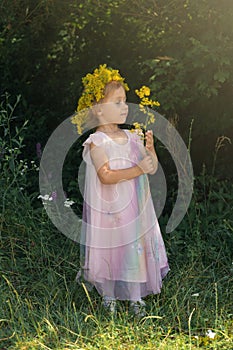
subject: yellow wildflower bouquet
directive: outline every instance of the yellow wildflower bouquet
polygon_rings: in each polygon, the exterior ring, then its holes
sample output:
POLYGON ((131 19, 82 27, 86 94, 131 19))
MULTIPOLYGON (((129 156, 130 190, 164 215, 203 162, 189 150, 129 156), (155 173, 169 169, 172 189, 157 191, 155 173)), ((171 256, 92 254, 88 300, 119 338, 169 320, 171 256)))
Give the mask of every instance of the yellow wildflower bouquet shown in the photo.
POLYGON ((144 128, 144 130, 145 130, 149 124, 153 124, 155 122, 155 118, 153 113, 149 111, 149 107, 160 106, 160 103, 149 98, 151 91, 150 93, 150 88, 144 85, 138 90, 137 88, 135 91, 136 95, 141 99, 139 106, 141 111, 147 116, 146 121, 145 123, 139 123, 137 122, 133 123, 135 129, 139 131, 140 134, 144 128))
MULTIPOLYGON (((125 89, 127 91, 129 91, 129 86, 125 83, 125 79, 121 76, 118 70, 113 69, 109 67, 105 63, 96 68, 93 73, 89 73, 81 79, 84 87, 83 93, 79 99, 76 113, 71 118, 71 122, 76 125, 78 134, 82 134, 83 129, 83 125, 85 124, 88 114, 88 109, 92 107, 95 104, 101 101, 104 97, 104 91, 105 87, 109 82, 114 81, 119 81, 125 89)), ((153 113, 148 112, 147 107, 159 106, 159 102, 149 99, 150 94, 150 90, 147 86, 142 86, 139 90, 135 90, 136 94, 138 95, 141 100, 140 105, 140 109, 150 117, 144 125, 138 123, 134 123, 134 128, 138 129, 142 127, 146 128, 147 125, 154 122, 154 118, 153 113)))

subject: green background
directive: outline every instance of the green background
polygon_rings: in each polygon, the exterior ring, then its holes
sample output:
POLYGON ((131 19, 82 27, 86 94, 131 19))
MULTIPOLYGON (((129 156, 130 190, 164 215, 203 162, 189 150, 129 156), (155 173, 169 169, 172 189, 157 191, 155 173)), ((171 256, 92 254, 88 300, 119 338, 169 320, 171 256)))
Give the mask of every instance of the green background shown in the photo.
POLYGON ((161 105, 157 111, 174 123, 187 145, 189 141, 190 126, 193 119, 191 147, 191 154, 195 175, 203 170, 203 164, 219 178, 233 178, 232 147, 230 140, 233 136, 233 4, 231 0, 173 1, 136 0, 94 1, 57 0, 51 1, 20 0, 8 1, 0 2, 0 63, 1 93, 7 92, 14 96, 20 94, 23 99, 15 123, 21 123, 25 118, 29 120, 25 152, 29 158, 35 157, 35 143, 40 142, 43 148, 49 136, 59 123, 73 113, 82 90, 81 78, 100 64, 106 63, 114 68, 119 69, 131 88, 128 94, 128 102, 138 103, 134 90, 144 84, 151 88, 153 98, 158 99, 161 105), (223 140, 217 150, 218 163, 213 171, 213 165, 217 139, 223 135, 229 138, 223 140))

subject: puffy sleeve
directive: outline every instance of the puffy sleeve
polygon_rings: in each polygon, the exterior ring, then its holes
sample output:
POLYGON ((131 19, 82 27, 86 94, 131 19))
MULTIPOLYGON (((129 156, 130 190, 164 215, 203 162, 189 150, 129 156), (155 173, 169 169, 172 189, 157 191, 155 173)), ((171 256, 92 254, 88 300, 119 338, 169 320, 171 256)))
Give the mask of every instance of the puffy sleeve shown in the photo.
POLYGON ((93 143, 97 146, 99 146, 103 145, 104 140, 102 134, 97 132, 96 133, 89 135, 89 136, 85 141, 83 144, 84 149, 83 152, 83 158, 86 163, 92 163, 90 155, 90 144, 93 143))
POLYGON ((84 147, 91 144, 92 143, 93 143, 97 146, 100 146, 103 142, 103 138, 101 133, 93 133, 95 134, 90 134, 88 138, 87 138, 83 144, 84 147))

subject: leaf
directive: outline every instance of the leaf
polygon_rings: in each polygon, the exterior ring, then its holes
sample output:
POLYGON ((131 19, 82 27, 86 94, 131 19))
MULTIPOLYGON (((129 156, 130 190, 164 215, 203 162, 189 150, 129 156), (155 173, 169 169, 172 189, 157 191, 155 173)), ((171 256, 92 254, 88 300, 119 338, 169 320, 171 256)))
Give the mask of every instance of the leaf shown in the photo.
POLYGON ((9 167, 12 172, 13 174, 15 170, 15 166, 14 159, 11 158, 9 161, 9 167))
POLYGON ((229 72, 223 71, 218 71, 220 72, 216 72, 214 75, 214 80, 220 82, 220 83, 224 83, 229 77, 229 72))

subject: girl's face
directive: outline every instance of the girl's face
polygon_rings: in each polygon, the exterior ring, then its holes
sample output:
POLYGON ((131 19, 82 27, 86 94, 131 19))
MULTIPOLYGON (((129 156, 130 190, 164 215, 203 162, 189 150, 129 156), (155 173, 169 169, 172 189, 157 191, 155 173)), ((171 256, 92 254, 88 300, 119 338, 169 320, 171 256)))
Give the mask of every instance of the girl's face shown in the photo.
POLYGON ((114 90, 108 94, 108 96, 104 98, 103 102, 100 106, 99 121, 103 124, 121 124, 125 123, 127 117, 128 111, 128 107, 126 103, 126 96, 125 91, 123 87, 119 87, 118 89, 114 90))

